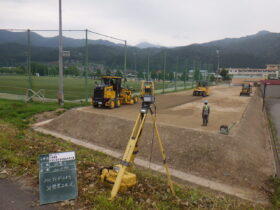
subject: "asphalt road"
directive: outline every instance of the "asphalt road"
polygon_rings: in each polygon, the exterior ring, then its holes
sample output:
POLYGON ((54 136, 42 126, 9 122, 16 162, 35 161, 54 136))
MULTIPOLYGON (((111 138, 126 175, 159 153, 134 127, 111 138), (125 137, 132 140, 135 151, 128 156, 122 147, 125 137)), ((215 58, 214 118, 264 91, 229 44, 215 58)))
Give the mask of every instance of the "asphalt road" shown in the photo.
POLYGON ((38 210, 55 210, 56 208, 52 206, 48 205, 38 206, 38 201, 39 197, 38 194, 29 189, 23 189, 21 185, 17 182, 6 179, 0 179, 0 209, 3 210, 38 210))

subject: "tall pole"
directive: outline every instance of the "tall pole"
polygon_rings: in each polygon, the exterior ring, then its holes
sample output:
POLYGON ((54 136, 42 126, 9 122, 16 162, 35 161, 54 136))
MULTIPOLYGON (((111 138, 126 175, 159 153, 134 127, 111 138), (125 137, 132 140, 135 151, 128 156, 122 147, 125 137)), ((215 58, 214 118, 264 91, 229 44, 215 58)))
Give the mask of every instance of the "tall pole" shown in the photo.
POLYGON ((191 62, 193 63, 193 68, 192 81, 192 89, 194 85, 194 78, 195 80, 194 76, 195 77, 196 68, 195 61, 191 62))
MULTIPOLYGON (((31 64, 31 44, 30 33, 30 29, 27 30, 28 44, 27 60, 27 65, 28 79, 29 89, 32 90, 33 88, 32 83, 32 79, 31 64)), ((31 92, 29 90, 28 93, 29 97, 31 96, 31 92)))
POLYGON ((64 98, 63 81, 63 49, 62 32, 62 13, 61 4, 61 0, 59 0, 59 88, 58 101, 59 105, 63 106, 64 104, 64 98))
POLYGON ((220 57, 219 50, 216 50, 217 56, 217 74, 219 74, 220 64, 220 57))
POLYGON ((164 66, 163 79, 163 94, 165 91, 165 81, 166 67, 166 51, 164 54, 164 66))
POLYGON ((176 69, 175 72, 175 92, 177 89, 177 75, 178 67, 179 59, 177 55, 176 69))
POLYGON ((149 53, 148 56, 148 61, 147 74, 147 78, 148 82, 150 79, 150 75, 149 62, 150 64, 149 57, 149 53))
POLYGON ((85 43, 85 102, 88 103, 88 66, 89 68, 88 63, 88 29, 86 29, 85 32, 86 32, 85 43))
POLYGON ((184 89, 186 89, 186 78, 187 70, 185 68, 184 79, 184 89))
POLYGON ((135 51, 134 53, 134 68, 135 74, 137 72, 137 68, 136 57, 137 53, 135 51))
MULTIPOLYGON (((126 72, 127 58, 127 42, 125 39, 125 43, 124 56, 124 70, 123 75, 124 73, 124 78, 126 78, 126 72)), ((127 79, 123 80, 126 81, 126 80, 127 79)))

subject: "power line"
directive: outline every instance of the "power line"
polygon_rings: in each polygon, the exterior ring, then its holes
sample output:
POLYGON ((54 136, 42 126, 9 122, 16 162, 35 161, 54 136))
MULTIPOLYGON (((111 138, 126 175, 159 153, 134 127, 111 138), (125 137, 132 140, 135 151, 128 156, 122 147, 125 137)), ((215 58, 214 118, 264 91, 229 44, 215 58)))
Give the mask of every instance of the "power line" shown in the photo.
POLYGON ((120 41, 126 42, 127 41, 123 39, 115 38, 115 37, 103 34, 89 30, 88 29, 89 32, 94 34, 102 36, 113 39, 120 41))

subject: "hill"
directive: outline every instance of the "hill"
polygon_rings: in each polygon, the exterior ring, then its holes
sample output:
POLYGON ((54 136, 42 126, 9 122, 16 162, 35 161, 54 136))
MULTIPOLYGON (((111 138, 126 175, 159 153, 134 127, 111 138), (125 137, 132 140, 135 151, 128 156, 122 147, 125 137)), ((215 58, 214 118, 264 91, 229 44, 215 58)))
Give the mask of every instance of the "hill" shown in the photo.
MULTIPOLYGON (((19 44, 26 45, 27 41, 27 32, 13 32, 5 30, 0 30, 0 44, 11 43, 15 43, 19 44)), ((30 32, 30 36, 31 42, 33 46, 45 47, 49 47, 56 48, 58 45, 58 36, 50 37, 45 37, 38 34, 34 32, 30 32)), ((67 37, 63 37, 63 43, 65 47, 80 47, 85 45, 85 39, 76 39, 67 37)), ((89 39, 88 43, 94 45, 98 45, 98 44, 102 45, 111 46, 118 45, 114 43, 109 41, 100 39, 98 40, 91 40, 89 39)))
MULTIPOLYGON (((217 65, 217 59, 216 50, 220 50, 220 67, 263 67, 269 63, 280 63, 280 34, 266 31, 258 32, 260 33, 239 38, 228 38, 201 44, 194 44, 186 46, 170 48, 158 47, 141 48, 128 46, 127 51, 127 68, 147 71, 147 57, 150 56, 150 70, 163 68, 163 54, 167 53, 167 67, 168 71, 175 71, 178 56, 178 71, 184 70, 188 64, 191 68, 195 64, 206 68, 204 64, 212 64, 211 70, 215 70, 217 65)), ((0 33, 0 66, 5 66, 16 65, 25 62, 26 58, 26 33, 2 31, 0 33)), ((89 53, 89 58, 90 62, 103 64, 109 68, 122 68, 124 59, 124 50, 123 46, 104 40, 90 40, 89 53)), ((31 36, 32 44, 32 61, 49 62, 51 61, 56 62, 58 58, 57 47, 57 37, 43 37, 33 32, 31 36)), ((65 49, 71 51, 71 56, 69 59, 73 61, 84 62, 84 40, 64 37, 64 41, 65 49)))

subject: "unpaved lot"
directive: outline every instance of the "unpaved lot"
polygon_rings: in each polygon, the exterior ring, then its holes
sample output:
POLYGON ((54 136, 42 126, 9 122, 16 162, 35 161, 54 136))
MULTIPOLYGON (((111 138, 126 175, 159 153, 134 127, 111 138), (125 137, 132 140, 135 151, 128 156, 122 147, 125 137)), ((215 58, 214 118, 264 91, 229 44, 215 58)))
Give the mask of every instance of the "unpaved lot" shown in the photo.
MULTIPOLYGON (((232 126, 233 129, 240 120, 251 97, 239 97, 240 87, 217 86, 211 88, 211 95, 205 98, 196 96, 192 96, 192 91, 184 91, 170 94, 160 95, 156 97, 157 116, 158 122, 168 125, 172 125, 177 127, 192 128, 198 130, 218 132, 220 125, 225 125, 232 126), (208 100, 210 106, 211 114, 210 112, 209 124, 207 127, 203 127, 201 114, 204 100, 208 100)), ((91 107, 85 107, 78 109, 81 111, 89 112, 108 115, 133 120, 135 121, 140 108, 140 103, 137 105, 124 105, 120 108, 112 110, 108 109, 94 109, 91 107)))
MULTIPOLYGON (((180 92, 176 93, 157 96, 157 111, 159 130, 165 146, 169 164, 172 168, 233 186, 251 189, 260 192, 264 196, 263 189, 266 189, 266 184, 271 175, 275 174, 274 162, 272 153, 266 119, 261 111, 262 103, 258 91, 251 97, 239 97, 240 87, 220 87, 212 88, 211 96, 206 98, 209 102, 211 108, 210 123, 208 127, 201 126, 201 109, 205 98, 195 97, 191 95, 191 91, 180 92), (220 124, 231 124, 236 122, 233 132, 228 136, 222 135, 218 133, 220 124)), ((94 109, 90 107, 81 108, 68 111, 48 124, 44 125, 44 128, 105 147, 118 151, 124 151, 135 121, 139 109, 139 105, 125 106, 118 109, 111 110, 107 109, 94 109)), ((153 136, 153 131, 152 124, 148 121, 145 126, 141 142, 139 155, 144 158, 149 159, 153 136)), ((155 139, 154 148, 152 154, 152 162, 161 163, 161 157, 155 139)))

